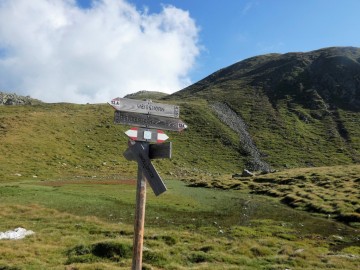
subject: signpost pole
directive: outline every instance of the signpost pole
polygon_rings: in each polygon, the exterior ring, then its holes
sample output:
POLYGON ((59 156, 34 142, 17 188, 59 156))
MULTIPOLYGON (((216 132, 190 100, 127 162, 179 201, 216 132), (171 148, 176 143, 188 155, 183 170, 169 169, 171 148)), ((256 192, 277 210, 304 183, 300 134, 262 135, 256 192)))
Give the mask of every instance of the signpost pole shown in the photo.
MULTIPOLYGON (((141 270, 142 268, 143 239, 144 233, 145 214, 146 194, 146 181, 141 167, 139 163, 138 168, 137 184, 136 205, 135 221, 134 228, 134 232, 133 253, 132 266, 132 270, 141 270)), ((149 143, 143 143, 147 152, 149 148, 149 143)))
POLYGON ((133 255, 132 262, 132 270, 142 270, 143 243, 145 216, 146 192, 146 182, 147 180, 156 197, 167 190, 165 185, 152 163, 151 159, 171 158, 171 143, 161 144, 169 138, 161 129, 176 131, 181 131, 187 128, 187 125, 179 119, 179 106, 166 104, 154 103, 150 100, 144 101, 119 98, 111 100, 110 105, 116 110, 114 114, 114 123, 118 124, 133 125, 141 128, 132 128, 125 133, 130 139, 128 148, 124 153, 124 157, 128 160, 138 161, 138 172, 134 229, 133 255), (150 145, 149 142, 156 143, 150 145))

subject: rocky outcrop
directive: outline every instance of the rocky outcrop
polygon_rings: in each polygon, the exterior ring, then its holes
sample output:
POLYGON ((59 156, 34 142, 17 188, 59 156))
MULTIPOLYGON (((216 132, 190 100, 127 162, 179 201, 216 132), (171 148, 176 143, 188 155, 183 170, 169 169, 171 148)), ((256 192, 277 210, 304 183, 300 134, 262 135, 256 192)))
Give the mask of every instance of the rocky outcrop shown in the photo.
POLYGON ((235 112, 225 103, 215 102, 210 106, 217 115, 221 121, 227 125, 239 135, 240 139, 241 145, 244 150, 249 157, 248 163, 246 165, 249 170, 253 171, 257 171, 270 172, 271 170, 270 166, 265 162, 261 158, 261 154, 252 139, 251 136, 247 130, 246 125, 242 118, 235 112))
POLYGON ((9 94, 11 93, 0 92, 0 106, 3 105, 32 105, 36 104, 41 103, 41 101, 34 99, 29 96, 21 96, 14 93, 9 94))

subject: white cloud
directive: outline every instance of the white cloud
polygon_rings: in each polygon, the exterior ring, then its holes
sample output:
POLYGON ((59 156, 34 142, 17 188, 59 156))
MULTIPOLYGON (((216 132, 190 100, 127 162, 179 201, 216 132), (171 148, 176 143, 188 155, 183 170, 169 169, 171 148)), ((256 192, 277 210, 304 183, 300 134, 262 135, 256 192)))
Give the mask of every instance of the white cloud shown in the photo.
POLYGON ((257 6, 259 5, 258 1, 250 1, 248 2, 247 2, 242 10, 242 12, 241 12, 243 16, 246 15, 253 9, 257 6))
POLYGON ((50 102, 64 101, 77 103, 96 102, 106 102, 112 98, 141 90, 163 91, 170 93, 181 89, 190 83, 189 73, 199 53, 198 36, 198 29, 194 21, 187 12, 172 6, 164 6, 160 13, 150 14, 146 11, 140 11, 124 0, 102 0, 94 1, 90 9, 82 9, 77 6, 75 0, 0 0, 0 89, 24 94, 50 102))

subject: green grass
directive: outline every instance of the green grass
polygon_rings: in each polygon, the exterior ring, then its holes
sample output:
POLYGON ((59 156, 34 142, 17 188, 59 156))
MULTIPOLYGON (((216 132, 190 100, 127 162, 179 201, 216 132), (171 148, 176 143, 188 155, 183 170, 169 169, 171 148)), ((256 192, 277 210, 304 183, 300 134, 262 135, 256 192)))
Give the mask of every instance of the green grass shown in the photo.
MULTIPOLYGON (((35 106, 9 107, 0 106, 0 141, 0 180, 39 179, 55 178, 64 176, 84 178, 104 176, 116 178, 120 175, 133 175, 136 170, 136 164, 123 159, 123 153, 127 147, 127 137, 124 133, 129 127, 113 124, 113 109, 107 105, 42 104, 35 106)), ((238 138, 230 129, 225 126, 209 111, 204 103, 196 103, 192 105, 180 104, 182 119, 189 125, 189 129, 181 133, 168 131, 167 133, 173 143, 173 160, 157 160, 153 162, 162 174, 177 176, 191 174, 196 175, 198 171, 214 173, 237 170, 241 168, 243 158, 239 152, 238 138), (220 160, 212 158, 215 152, 220 160), (199 108, 195 114, 194 107, 199 108), (198 153, 195 157, 194 152, 198 153)))
MULTIPOLYGON (((169 101, 181 106, 181 118, 190 127, 181 133, 166 131, 173 144, 173 160, 153 160, 169 190, 157 198, 148 188, 146 219, 144 269, 359 269, 359 260, 358 223, 359 199, 358 195, 360 171, 358 165, 288 170, 252 178, 232 179, 231 174, 242 170, 247 161, 237 135, 214 115, 205 100, 194 98, 190 101, 169 101), (209 188, 194 188, 189 186, 213 187, 209 188)), ((127 138, 124 133, 129 127, 113 124, 113 110, 109 105, 41 104, 36 106, 0 107, 0 232, 21 226, 34 231, 34 235, 18 241, 0 240, 0 269, 129 269, 132 261, 128 251, 132 244, 135 196, 136 163, 125 160, 122 155, 127 146, 127 138)), ((297 114, 288 113, 284 102, 276 109, 263 97, 255 97, 258 103, 252 103, 252 94, 235 93, 227 98, 232 99, 231 105, 245 120, 256 144, 264 154, 264 159, 276 168, 318 165, 351 164, 359 151, 358 112, 338 111, 348 132, 349 141, 345 142, 333 133, 334 119, 325 117, 322 121, 311 116, 315 112, 298 106, 293 108, 297 114), (299 118, 300 113, 311 118, 308 124, 299 118)))
MULTIPOLYGON (((117 178, 121 175, 130 176, 136 171, 136 163, 125 160, 122 155, 127 147, 127 137, 124 133, 129 127, 113 124, 113 110, 109 105, 42 104, 34 106, 0 106, 0 181, 5 180, 61 178, 65 176, 82 178, 99 177, 117 178)), ((335 121, 329 116, 320 120, 311 117, 311 111, 300 106, 293 106, 290 113, 285 103, 279 103, 276 111, 264 96, 252 96, 251 92, 246 95, 241 91, 234 90, 232 96, 220 97, 220 101, 226 101, 242 116, 257 146, 263 154, 263 159, 275 169, 298 167, 351 164, 358 158, 360 146, 359 142, 360 134, 358 122, 360 115, 354 112, 339 111, 339 116, 348 133, 348 140, 344 141, 334 129, 335 121), (300 114, 309 117, 309 122, 304 122, 300 114), (255 98, 257 102, 251 102, 255 98)), ((203 174, 214 175, 239 172, 244 168, 248 158, 244 153, 238 135, 219 120, 211 110, 207 101, 196 98, 190 101, 165 101, 181 105, 181 119, 188 124, 189 128, 181 133, 165 131, 173 143, 173 160, 155 160, 154 163, 161 174, 181 178, 189 176, 199 177, 203 174)))
POLYGON ((247 177, 233 178, 229 175, 224 175, 220 177, 213 177, 206 180, 192 179, 186 180, 193 186, 214 187, 224 189, 237 189, 248 190, 253 193, 266 195, 279 198, 284 203, 292 207, 297 209, 319 214, 328 218, 332 218, 351 225, 358 227, 360 226, 359 191, 360 187, 360 165, 350 165, 346 166, 338 166, 326 167, 293 169, 264 175, 258 175, 254 177, 247 177))
POLYGON ((168 94, 162 92, 152 91, 148 91, 144 90, 132 94, 126 95, 125 98, 128 98, 142 100, 149 99, 154 101, 162 98, 168 95, 168 94))
MULTIPOLYGON (((187 187, 183 182, 166 180, 169 190, 157 198, 148 189, 144 246, 144 266, 150 269, 283 269, 287 268, 304 269, 325 269, 331 266, 334 269, 358 269, 360 256, 354 236, 355 229, 288 208, 272 199, 239 191, 225 191, 187 187)), ((4 184, 0 186, 1 195, 0 232, 21 226, 34 231, 34 235, 18 241, 4 240, 0 241, 0 267, 17 267, 21 269, 78 269, 129 269, 131 262, 131 254, 135 192, 135 186, 124 181, 116 183, 90 180, 79 183, 72 181, 51 181, 4 184)))

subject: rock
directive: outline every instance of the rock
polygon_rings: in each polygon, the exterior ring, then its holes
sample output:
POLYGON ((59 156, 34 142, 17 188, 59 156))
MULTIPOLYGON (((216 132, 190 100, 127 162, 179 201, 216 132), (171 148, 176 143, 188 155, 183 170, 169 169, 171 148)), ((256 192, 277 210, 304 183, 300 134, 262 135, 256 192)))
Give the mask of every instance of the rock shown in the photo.
POLYGON ((41 101, 34 99, 29 96, 21 96, 14 93, 13 94, 2 92, 0 92, 0 106, 3 105, 9 106, 16 105, 30 105, 37 104, 41 103, 41 101))
POLYGON ((236 173, 232 175, 232 178, 249 177, 251 177, 255 175, 255 174, 250 171, 246 169, 245 168, 241 174, 240 173, 236 173))
POLYGON ((250 177, 254 176, 254 173, 253 173, 246 169, 244 169, 241 175, 243 177, 250 177))
POLYGON ((248 156, 248 161, 246 166, 254 171, 271 171, 271 166, 261 159, 263 155, 259 150, 252 139, 252 137, 248 130, 245 122, 239 114, 234 111, 225 103, 216 102, 210 105, 210 106, 216 114, 220 120, 228 126, 238 134, 241 145, 244 151, 248 156))
POLYGON ((11 231, 1 232, 0 233, 0 240, 3 239, 12 239, 14 240, 21 239, 27 236, 28 235, 34 234, 34 232, 33 231, 24 229, 24 228, 19 227, 11 231))

